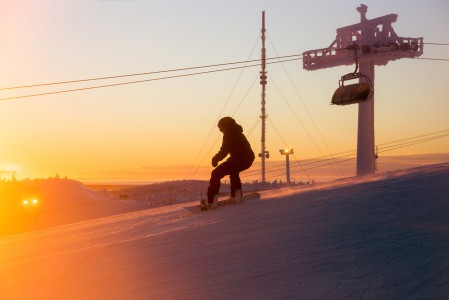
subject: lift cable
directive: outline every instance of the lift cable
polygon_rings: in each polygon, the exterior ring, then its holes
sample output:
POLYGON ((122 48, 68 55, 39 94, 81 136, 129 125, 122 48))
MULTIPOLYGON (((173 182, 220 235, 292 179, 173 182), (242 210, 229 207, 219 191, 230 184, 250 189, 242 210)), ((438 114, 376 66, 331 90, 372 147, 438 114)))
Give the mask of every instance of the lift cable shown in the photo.
POLYGON ((441 43, 427 42, 423 42, 423 44, 430 45, 446 46, 449 46, 449 43, 441 43))
MULTIPOLYGON (((446 134, 437 136, 410 142, 406 143, 399 144, 394 146, 386 147, 386 149, 381 149, 377 152, 381 153, 390 151, 395 150, 401 148, 407 147, 426 142, 438 139, 449 137, 449 133, 446 134)), ((315 169, 321 167, 333 164, 333 162, 330 163, 313 167, 306 169, 307 170, 315 169)), ((356 157, 346 159, 338 161, 341 162, 348 161, 351 160, 356 159, 356 157)), ((297 170, 290 173, 297 173, 303 171, 301 170, 297 170)), ((344 156, 339 157, 343 159, 344 156)))
POLYGON ((398 140, 387 142, 379 144, 378 145, 378 146, 382 146, 392 144, 396 144, 396 143, 405 141, 412 140, 424 137, 426 137, 439 134, 445 133, 449 133, 449 129, 445 129, 445 130, 438 131, 426 134, 415 136, 398 140))
POLYGON ((420 140, 407 142, 382 148, 379 149, 378 153, 385 152, 395 150, 397 149, 406 147, 434 140, 447 137, 449 136, 449 133, 445 134, 444 134, 437 136, 426 138, 420 140))
MULTIPOLYGON (((353 160, 357 158, 354 157, 352 158, 344 159, 342 160, 334 161, 321 165, 313 167, 311 167, 304 170, 311 170, 326 166, 332 165, 337 163, 341 163, 347 161, 353 160)), ((291 173, 298 173, 302 171, 300 170, 296 171, 291 171, 291 173)))
POLYGON ((416 57, 418 58, 414 58, 412 59, 423 60, 438 61, 442 61, 449 62, 449 59, 439 58, 432 58, 420 57, 416 57))
MULTIPOLYGON (((423 142, 429 141, 445 137, 449 135, 449 129, 444 130, 422 135, 407 138, 380 144, 378 144, 379 148, 379 153, 390 151, 395 149, 402 148, 408 145, 413 145, 418 143, 423 142), (392 146, 385 146, 390 145, 392 146)), ((338 153, 336 154, 340 154, 349 153, 347 154, 338 156, 337 159, 356 155, 356 150, 352 149, 354 150, 350 150, 338 153)), ((312 158, 310 162, 302 165, 314 164, 321 162, 330 160, 331 159, 320 160, 316 161, 317 158, 312 158)), ((295 167, 295 165, 292 166, 295 167)))
MULTIPOLYGON (((254 64, 242 66, 226 68, 205 71, 168 76, 142 80, 126 82, 87 87, 83 88, 79 88, 49 92, 35 94, 31 94, 19 96, 0 98, 0 101, 11 100, 33 97, 56 94, 74 92, 79 91, 88 90, 118 86, 155 81, 185 77, 220 72, 233 70, 252 67, 260 66, 260 63, 254 64)), ((293 61, 299 60, 303 58, 294 58, 292 59, 287 59, 282 61, 276 62, 269 62, 266 64, 274 64, 282 62, 293 61)))
MULTIPOLYGON (((412 137, 408 138, 385 143, 378 145, 392 145, 390 146, 380 147, 378 152, 381 153, 390 151, 426 142, 443 138, 449 137, 449 129, 444 130, 422 135, 412 137)), ((329 161, 334 159, 327 158, 327 159, 316 160, 312 158, 311 161, 303 163, 300 165, 296 164, 292 164, 291 169, 301 167, 301 170, 291 171, 291 173, 297 173, 318 168, 321 167, 331 165, 336 162, 332 162, 323 164, 304 169, 304 166, 318 164, 329 161)), ((342 155, 334 158, 340 163, 351 160, 356 159, 356 157, 350 157, 356 155, 356 150, 347 150, 349 151, 340 152, 341 154, 346 153, 350 153, 348 154, 342 155)), ((285 170, 284 166, 283 168, 270 169, 267 173, 270 173, 285 170)), ((258 174, 258 172, 246 173, 244 177, 258 174)), ((276 177, 272 175, 268 178, 276 177)))
MULTIPOLYGON (((75 80, 63 81, 47 83, 33 84, 19 86, 7 87, 0 88, 0 90, 7 90, 28 88, 45 86, 66 84, 93 81, 113 79, 131 77, 147 75, 151 75, 165 73, 170 73, 174 72, 194 70, 199 69, 220 67, 224 66, 240 64, 246 64, 260 61, 259 59, 250 60, 233 62, 215 64, 198 66, 173 69, 147 72, 119 75, 99 77, 83 79, 75 80)), ((287 55, 280 57, 267 58, 267 60, 283 59, 295 57, 303 55, 301 54, 293 54, 291 55, 287 55)))
MULTIPOLYGON (((385 145, 396 144, 400 142, 414 140, 425 137, 436 136, 434 135, 445 133, 449 133, 449 129, 445 129, 447 130, 443 130, 426 134, 411 137, 393 141, 382 143, 377 145, 381 148, 379 149, 386 148, 388 147, 381 147, 385 145)), ((353 155, 355 155, 357 151, 356 149, 351 149, 353 150, 348 150, 340 152, 334 154, 339 156, 337 158, 341 157, 345 157, 353 155)), ((321 157, 313 157, 306 160, 310 160, 314 162, 311 163, 315 163, 320 161, 321 157)), ((331 160, 329 159, 325 159, 324 161, 331 160)))
MULTIPOLYGON (((335 163, 340 163, 340 162, 348 160, 348 159, 342 160, 337 161, 338 159, 356 155, 355 154, 354 152, 353 154, 343 155, 338 157, 322 159, 317 161, 313 161, 301 163, 297 162, 296 163, 291 165, 291 169, 300 168, 302 169, 295 171, 295 173, 304 172, 306 173, 310 181, 311 179, 306 172, 308 170, 314 169, 319 167, 322 165, 314 167, 305 169, 304 170, 304 166, 317 164, 332 160, 337 162, 335 163)), ((270 169, 267 173, 277 172, 278 171, 285 170, 285 167, 281 167, 274 169, 270 169)), ((260 172, 255 172, 251 173, 245 174, 245 176, 249 176, 258 174, 260 172)), ((354 157, 353 157, 349 159, 354 159, 356 158, 354 157)), ((330 164, 325 164, 327 165, 331 165, 332 163, 330 164)), ((272 178, 273 176, 269 177, 272 178)))

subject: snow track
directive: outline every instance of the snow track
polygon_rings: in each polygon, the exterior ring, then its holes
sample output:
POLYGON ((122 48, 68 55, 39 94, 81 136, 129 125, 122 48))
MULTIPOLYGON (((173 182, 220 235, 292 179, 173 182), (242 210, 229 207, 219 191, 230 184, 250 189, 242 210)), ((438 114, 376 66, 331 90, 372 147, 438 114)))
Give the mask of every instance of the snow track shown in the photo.
POLYGON ((192 214, 181 211, 182 204, 128 213, 19 235, 0 238, 0 299, 7 299, 448 299, 449 291, 449 163, 405 171, 388 173, 361 179, 352 179, 320 185, 308 190, 297 189, 263 193, 261 200, 250 201, 204 213, 192 214))

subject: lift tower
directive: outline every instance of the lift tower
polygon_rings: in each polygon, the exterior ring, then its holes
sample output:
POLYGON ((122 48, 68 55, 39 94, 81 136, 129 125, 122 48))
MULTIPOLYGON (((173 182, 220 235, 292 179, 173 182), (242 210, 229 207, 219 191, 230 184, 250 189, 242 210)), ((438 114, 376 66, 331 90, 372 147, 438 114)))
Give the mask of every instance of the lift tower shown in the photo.
POLYGON ((367 6, 363 4, 356 8, 362 18, 359 23, 337 29, 336 38, 328 48, 307 51, 303 53, 303 68, 307 70, 315 70, 345 65, 356 64, 356 70, 342 77, 338 94, 343 101, 338 103, 333 99, 332 103, 342 105, 355 103, 359 104, 358 117, 357 156, 357 177, 375 173, 375 162, 376 158, 374 136, 374 65, 385 65, 390 61, 405 58, 414 58, 423 54, 423 38, 412 38, 398 37, 391 25, 397 21, 397 14, 391 14, 370 20, 366 19, 367 6), (344 80, 359 78, 359 83, 351 86, 344 86, 344 80), (369 81, 369 92, 365 80, 369 81), (360 72, 357 71, 360 64, 360 72))

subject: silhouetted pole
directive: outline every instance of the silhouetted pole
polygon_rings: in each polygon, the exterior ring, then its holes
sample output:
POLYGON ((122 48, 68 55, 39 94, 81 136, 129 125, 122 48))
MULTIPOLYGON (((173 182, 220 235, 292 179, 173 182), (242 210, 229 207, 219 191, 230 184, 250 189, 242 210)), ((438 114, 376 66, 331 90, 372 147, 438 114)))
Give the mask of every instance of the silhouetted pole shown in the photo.
POLYGON ((266 29, 265 28, 265 11, 262 11, 262 28, 261 33, 262 31, 261 37, 262 41, 261 60, 261 65, 262 69, 260 73, 260 84, 262 85, 261 102, 262 107, 261 108, 262 129, 261 138, 261 151, 258 156, 263 160, 261 161, 262 165, 262 183, 266 183, 265 170, 265 159, 269 157, 269 153, 266 149, 265 143, 266 139, 265 133, 266 129, 266 119, 267 117, 265 109, 265 98, 266 94, 265 90, 267 82, 266 69, 266 59, 265 38, 266 40, 265 33, 266 29))
MULTIPOLYGON (((374 98, 375 92, 373 92, 369 101, 358 103, 358 121, 357 144, 357 176, 369 175, 375 173, 376 168, 375 147, 374 115, 374 98)), ((360 63, 360 72, 368 76, 371 80, 373 91, 375 82, 374 77, 374 65, 373 61, 365 61, 360 63)))
POLYGON ((291 184, 290 175, 289 154, 294 154, 294 153, 293 149, 281 149, 279 150, 281 154, 286 156, 286 168, 287 184, 291 184))

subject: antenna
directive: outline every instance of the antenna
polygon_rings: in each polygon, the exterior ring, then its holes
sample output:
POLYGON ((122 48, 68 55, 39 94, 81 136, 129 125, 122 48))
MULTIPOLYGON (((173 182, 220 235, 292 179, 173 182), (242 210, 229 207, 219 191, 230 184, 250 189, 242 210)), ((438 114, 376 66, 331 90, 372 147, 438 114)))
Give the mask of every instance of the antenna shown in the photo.
MULTIPOLYGON (((359 104, 358 117, 357 162, 357 176, 367 175, 375 172, 375 161, 376 157, 374 135, 374 65, 385 65, 390 61, 405 58, 413 58, 423 55, 423 38, 411 38, 399 37, 395 32, 391 24, 397 21, 397 14, 391 14, 370 20, 366 19, 367 6, 362 4, 356 9, 360 14, 360 23, 355 24, 337 29, 337 37, 328 48, 307 51, 303 53, 303 68, 307 70, 315 70, 345 65, 351 65, 354 61, 354 53, 359 65, 359 73, 352 74, 358 74, 359 84, 348 86, 341 85, 334 95, 333 103, 342 105, 355 103, 359 104)), ((349 79, 356 79, 343 76, 342 81, 349 79)))
POLYGON ((265 107, 265 98, 266 94, 265 90, 267 82, 266 62, 266 58, 265 39, 266 39, 265 32, 266 32, 265 25, 265 11, 262 11, 262 33, 261 37, 262 41, 261 60, 261 66, 262 68, 260 74, 260 84, 262 85, 261 102, 261 115, 262 123, 261 146, 261 151, 258 156, 262 158, 262 183, 266 183, 265 170, 265 159, 269 157, 269 151, 266 151, 265 140, 266 142, 265 130, 266 132, 266 119, 267 117, 265 107))

